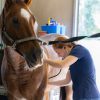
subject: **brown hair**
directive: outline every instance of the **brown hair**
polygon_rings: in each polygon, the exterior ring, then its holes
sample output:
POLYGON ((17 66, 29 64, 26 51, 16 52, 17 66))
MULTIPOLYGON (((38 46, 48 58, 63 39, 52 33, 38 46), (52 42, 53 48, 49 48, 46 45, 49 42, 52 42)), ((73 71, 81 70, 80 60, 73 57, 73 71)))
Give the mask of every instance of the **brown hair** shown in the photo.
MULTIPOLYGON (((75 45, 75 43, 71 42, 69 43, 57 43, 52 45, 54 49, 60 48, 61 49, 65 47, 66 46, 67 46, 71 47, 75 45)), ((55 41, 64 41, 70 38, 66 36, 64 37, 65 36, 60 36, 56 38, 55 41)))

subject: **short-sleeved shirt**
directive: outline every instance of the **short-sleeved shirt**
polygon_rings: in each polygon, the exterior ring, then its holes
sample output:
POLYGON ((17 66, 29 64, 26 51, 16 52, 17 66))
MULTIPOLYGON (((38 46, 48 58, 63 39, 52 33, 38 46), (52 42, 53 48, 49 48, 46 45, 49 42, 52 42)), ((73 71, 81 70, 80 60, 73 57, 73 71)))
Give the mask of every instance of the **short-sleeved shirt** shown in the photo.
POLYGON ((96 81, 95 70, 95 66, 94 66, 92 58, 88 50, 84 47, 80 45, 76 45, 71 51, 69 55, 71 55, 77 57, 78 59, 75 63, 71 65, 69 70, 70 70, 72 80, 73 84, 73 100, 96 100, 94 99, 100 100, 100 99, 97 98, 100 98, 100 96, 99 92, 97 88, 96 81))

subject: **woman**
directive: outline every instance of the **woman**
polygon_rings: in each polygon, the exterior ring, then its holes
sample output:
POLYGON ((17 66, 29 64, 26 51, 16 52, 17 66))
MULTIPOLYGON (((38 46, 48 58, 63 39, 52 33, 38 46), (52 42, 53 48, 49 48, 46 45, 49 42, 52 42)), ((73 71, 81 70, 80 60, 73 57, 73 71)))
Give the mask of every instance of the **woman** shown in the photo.
MULTIPOLYGON (((51 82, 48 83, 51 85, 62 86, 68 84, 72 79, 73 87, 73 100, 100 100, 100 96, 99 92, 97 88, 96 82, 95 71, 95 66, 94 66, 92 58, 88 50, 84 47, 80 45, 76 45, 75 43, 61 43, 57 44, 54 44, 53 47, 55 51, 56 51, 59 56, 63 56, 63 60, 58 60, 54 61, 53 59, 53 61, 49 59, 45 59, 44 61, 52 66, 58 68, 63 68, 65 67, 69 69, 70 71, 67 72, 66 79, 61 81, 51 82)), ((68 38, 60 36, 61 37, 56 38, 57 41, 63 41, 68 39, 68 38)))

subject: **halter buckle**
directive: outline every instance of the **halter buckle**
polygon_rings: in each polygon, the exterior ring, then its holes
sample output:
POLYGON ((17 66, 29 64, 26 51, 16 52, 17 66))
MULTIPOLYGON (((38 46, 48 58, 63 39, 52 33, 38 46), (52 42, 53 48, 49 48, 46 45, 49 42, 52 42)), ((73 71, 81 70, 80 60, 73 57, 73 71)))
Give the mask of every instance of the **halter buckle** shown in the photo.
POLYGON ((16 45, 17 45, 15 41, 12 46, 13 49, 16 49, 16 45))

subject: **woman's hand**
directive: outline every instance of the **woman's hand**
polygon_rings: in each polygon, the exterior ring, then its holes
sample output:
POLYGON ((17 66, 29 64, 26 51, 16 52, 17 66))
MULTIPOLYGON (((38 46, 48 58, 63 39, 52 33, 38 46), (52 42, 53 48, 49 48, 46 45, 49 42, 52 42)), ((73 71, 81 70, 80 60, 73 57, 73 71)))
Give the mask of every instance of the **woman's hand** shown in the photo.
POLYGON ((46 63, 52 66, 52 67, 59 68, 63 68, 65 66, 62 66, 62 60, 56 60, 44 59, 44 63, 46 63))

